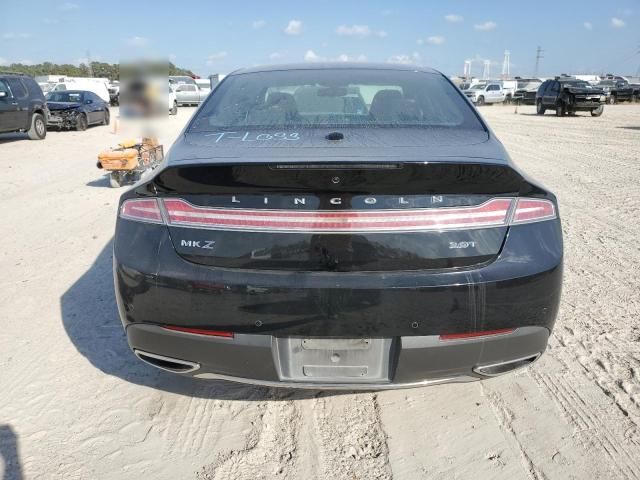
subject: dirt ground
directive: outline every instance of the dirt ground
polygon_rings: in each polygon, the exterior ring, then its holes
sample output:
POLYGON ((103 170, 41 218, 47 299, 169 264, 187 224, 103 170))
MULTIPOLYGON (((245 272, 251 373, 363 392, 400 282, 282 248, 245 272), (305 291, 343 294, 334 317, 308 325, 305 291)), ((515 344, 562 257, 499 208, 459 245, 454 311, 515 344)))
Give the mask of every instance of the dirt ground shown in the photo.
MULTIPOLYGON (((113 189, 95 165, 96 153, 124 136, 111 134, 110 127, 94 127, 85 132, 50 132, 45 141, 28 141, 17 135, 0 135, 0 174, 4 203, 1 208, 0 277, 0 469, 6 479, 257 479, 261 478, 382 479, 596 479, 640 478, 640 105, 607 106, 601 118, 536 116, 532 107, 486 107, 481 111, 520 167, 558 194, 566 242, 565 281, 561 311, 547 352, 533 368, 483 383, 459 384, 377 393, 321 393, 266 389, 221 382, 191 380, 160 372, 138 361, 129 351, 117 315, 112 285, 111 246, 119 190, 113 189)), ((160 139, 169 146, 194 109, 183 108, 161 126, 160 139)))

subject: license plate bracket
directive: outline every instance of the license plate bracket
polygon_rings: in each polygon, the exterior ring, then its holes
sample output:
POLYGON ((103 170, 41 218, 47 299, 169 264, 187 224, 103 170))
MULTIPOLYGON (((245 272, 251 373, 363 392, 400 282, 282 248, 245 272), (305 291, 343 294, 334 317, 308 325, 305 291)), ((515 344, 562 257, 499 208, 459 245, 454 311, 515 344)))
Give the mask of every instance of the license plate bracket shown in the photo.
POLYGON ((390 364, 393 339, 388 338, 376 339, 363 338, 353 339, 309 338, 288 337, 274 339, 274 354, 280 378, 284 381, 293 381, 327 383, 369 383, 388 382, 390 378, 390 364))

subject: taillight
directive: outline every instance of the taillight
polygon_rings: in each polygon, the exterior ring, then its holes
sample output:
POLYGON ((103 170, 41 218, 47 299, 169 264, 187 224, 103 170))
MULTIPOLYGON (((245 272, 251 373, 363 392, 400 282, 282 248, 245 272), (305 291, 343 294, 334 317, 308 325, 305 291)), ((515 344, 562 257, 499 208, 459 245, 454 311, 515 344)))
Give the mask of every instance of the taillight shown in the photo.
POLYGON ((176 326, 162 326, 163 329, 185 333, 208 336, 228 338, 234 338, 234 332, 197 328, 193 328, 176 326))
POLYGON ((542 199, 520 198, 517 201, 516 208, 510 224, 518 224, 542 221, 556 218, 555 206, 551 201, 542 199))
POLYGON ((196 206, 182 199, 146 199, 127 199, 121 206, 120 216, 127 219, 158 224, 164 223, 161 206, 165 209, 168 226, 206 228, 220 230, 235 230, 277 232, 342 233, 386 232, 401 232, 498 227, 543 221, 556 218, 556 208, 551 200, 528 198, 495 198, 474 206, 392 210, 343 210, 329 211, 248 209, 208 207, 196 206))
POLYGON ((326 211, 231 209, 195 206, 181 199, 164 199, 168 222, 170 226, 200 227, 225 230, 239 230, 281 232, 339 233, 346 232, 385 232, 441 230, 487 227, 506 226, 508 215, 512 202, 511 198, 494 198, 478 206, 396 210, 362 210, 326 211))
POLYGON ((155 199, 133 199, 127 200, 121 205, 120 216, 127 219, 143 222, 163 224, 164 223, 158 200, 154 198, 155 199))
POLYGON ((511 328, 509 329, 498 329, 492 330, 471 332, 450 334, 445 334, 438 336, 441 341, 470 339, 474 338, 483 337, 498 336, 510 334, 516 329, 511 328))

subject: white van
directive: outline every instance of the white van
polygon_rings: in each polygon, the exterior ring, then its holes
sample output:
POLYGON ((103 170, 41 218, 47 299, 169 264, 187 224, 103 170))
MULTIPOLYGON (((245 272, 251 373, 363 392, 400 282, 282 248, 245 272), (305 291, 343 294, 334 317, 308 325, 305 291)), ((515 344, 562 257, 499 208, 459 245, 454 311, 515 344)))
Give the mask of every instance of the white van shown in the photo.
POLYGON ((91 91, 100 97, 104 102, 109 103, 110 101, 108 86, 108 79, 104 78, 92 78, 70 77, 61 77, 58 82, 47 82, 43 88, 44 94, 55 91, 78 90, 91 91))

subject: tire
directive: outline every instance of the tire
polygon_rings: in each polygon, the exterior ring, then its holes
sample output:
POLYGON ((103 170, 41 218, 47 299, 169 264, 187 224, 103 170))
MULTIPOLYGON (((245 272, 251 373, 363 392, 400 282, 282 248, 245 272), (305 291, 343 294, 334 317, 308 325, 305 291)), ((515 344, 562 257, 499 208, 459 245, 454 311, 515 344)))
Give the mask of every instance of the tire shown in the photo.
POLYGON ((102 125, 109 125, 110 123, 110 113, 108 109, 105 109, 104 116, 103 120, 102 125))
POLYGON ((604 108, 603 104, 602 106, 601 104, 598 108, 591 110, 591 116, 596 117, 598 117, 602 115, 604 108))
POLYGON ((637 103, 638 101, 638 94, 633 94, 631 97, 631 103, 637 103))
POLYGON ((76 130, 79 131, 83 131, 87 129, 88 127, 88 121, 86 116, 84 113, 80 114, 76 120, 76 130))
POLYGON ((170 110, 170 115, 176 115, 178 107, 177 102, 174 102, 172 108, 170 110))
POLYGON ((118 188, 122 186, 122 182, 123 178, 122 173, 118 171, 112 171, 109 175, 109 182, 111 187, 114 188, 118 188))
POLYGON ((485 100, 484 96, 479 96, 476 103, 479 106, 481 106, 485 104, 485 100))
POLYGON ((565 115, 566 113, 566 107, 563 102, 558 102, 556 106, 556 116, 561 117, 565 115))
POLYGON ((607 101, 609 105, 613 105, 617 103, 617 100, 615 95, 610 95, 610 96, 607 100, 607 101))
POLYGON ((47 130, 46 123, 45 119, 43 115, 39 113, 33 113, 31 120, 31 125, 27 133, 29 139, 34 140, 43 140, 46 136, 47 130))
POLYGON ((542 103, 542 100, 538 100, 536 103, 536 113, 539 115, 544 115, 546 110, 542 103))

